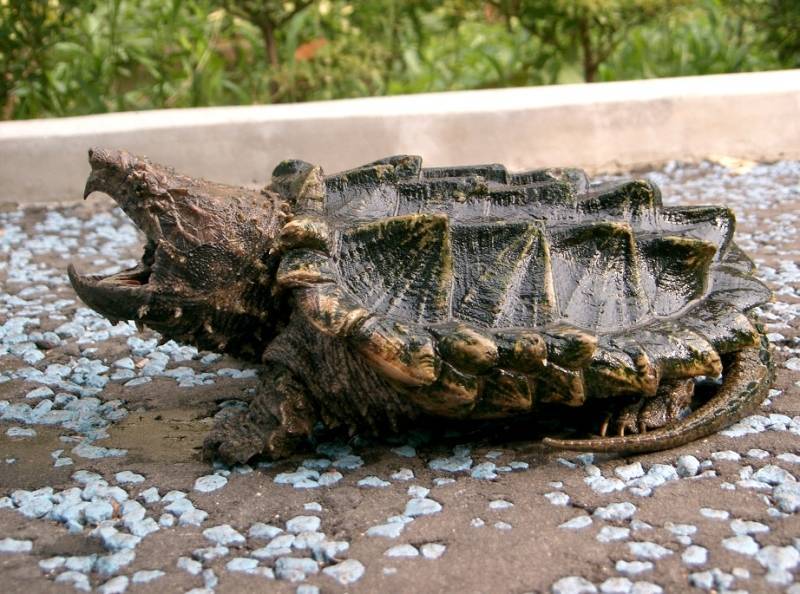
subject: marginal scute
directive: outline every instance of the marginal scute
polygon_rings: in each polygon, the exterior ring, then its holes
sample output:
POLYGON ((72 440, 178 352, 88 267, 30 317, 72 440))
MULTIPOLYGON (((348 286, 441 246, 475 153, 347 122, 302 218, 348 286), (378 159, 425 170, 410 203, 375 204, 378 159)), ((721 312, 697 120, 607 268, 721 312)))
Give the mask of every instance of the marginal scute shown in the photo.
POLYGON ((535 392, 535 383, 526 375, 499 369, 486 378, 481 396, 473 412, 472 417, 482 419, 500 418, 518 414, 522 414, 532 409, 535 392))
POLYGON ((631 339, 643 347, 658 367, 662 379, 704 376, 717 377, 722 371, 722 365, 719 355, 712 345, 704 337, 693 331, 673 323, 666 322, 655 324, 631 333, 631 339))
POLYGON ((284 252, 294 249, 303 248, 308 248, 330 253, 330 231, 327 224, 319 219, 307 217, 300 217, 287 222, 282 228, 277 239, 276 248, 284 252))
POLYGON ((691 207, 665 207, 660 209, 660 230, 667 233, 680 235, 709 242, 717 247, 717 261, 727 252, 732 240, 736 223, 734 212, 728 208, 720 206, 693 206, 691 207))
POLYGON ((591 386, 593 396, 604 398, 620 394, 641 394, 645 396, 656 395, 661 372, 653 363, 645 350, 635 341, 623 337, 603 339, 586 372, 586 381, 591 386))
POLYGON ((459 369, 478 374, 486 372, 496 365, 499 357, 497 346, 490 336, 485 335, 465 325, 461 324, 454 327, 434 330, 439 336, 438 349, 442 357, 459 369))
POLYGON ((430 386, 410 392, 410 397, 414 403, 427 413, 452 418, 462 418, 468 415, 473 410, 479 394, 479 381, 475 376, 459 371, 447 363, 443 361, 438 379, 430 386))
POLYGON ((721 263, 728 267, 735 269, 743 274, 752 274, 755 269, 755 264, 745 252, 734 243, 731 243, 727 252, 722 259, 721 263))
POLYGON ((372 316, 363 320, 349 332, 349 338, 360 353, 374 364, 385 377, 401 384, 412 386, 423 386, 431 384, 438 376, 441 362, 435 351, 432 338, 425 332, 415 332, 403 327, 399 328, 388 319, 376 316, 372 316))
POLYGON ((694 308, 681 318, 681 324, 693 330, 707 339, 720 354, 725 354, 758 345, 761 335, 747 316, 728 303, 712 299, 706 299, 702 305, 694 308))
POLYGON ((330 336, 346 336, 352 328, 371 315, 369 311, 360 307, 335 284, 325 283, 314 287, 295 290, 295 302, 307 318, 309 323, 319 331, 330 336))
POLYGON ((297 210, 304 211, 321 212, 325 198, 325 189, 324 174, 322 168, 300 160, 287 160, 280 163, 273 171, 271 185, 271 189, 277 192, 295 206, 297 210))
POLYGON ((496 330, 493 337, 498 350, 498 366, 505 369, 528 373, 535 372, 547 363, 547 344, 541 334, 525 329, 496 330))
POLYGON ((282 290, 307 287, 321 283, 332 283, 336 281, 335 271, 331 267, 329 257, 317 251, 305 249, 298 249, 290 252, 283 257, 275 277, 276 286, 282 290))
POLYGON ((731 304, 741 311, 746 311, 771 299, 771 292, 763 283, 749 274, 745 274, 732 267, 720 265, 713 272, 713 284, 708 298, 716 299, 731 304))
POLYGON ((583 370, 570 370, 549 362, 536 377, 536 391, 539 401, 546 403, 556 403, 574 407, 580 406, 585 403, 587 396, 583 370))
POLYGON ((544 329, 542 335, 546 344, 547 360, 569 369, 577 369, 584 368, 591 360, 597 348, 597 336, 581 329, 565 323, 557 323, 544 329))

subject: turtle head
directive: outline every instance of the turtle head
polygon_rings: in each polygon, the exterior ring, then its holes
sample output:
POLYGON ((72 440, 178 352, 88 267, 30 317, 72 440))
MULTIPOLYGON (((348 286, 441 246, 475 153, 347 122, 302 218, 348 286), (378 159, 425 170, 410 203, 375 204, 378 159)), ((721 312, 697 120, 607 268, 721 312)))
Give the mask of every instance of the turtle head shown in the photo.
POLYGON ((110 195, 147 238, 141 260, 135 267, 107 276, 80 276, 71 264, 68 271, 72 286, 86 304, 113 321, 132 320, 152 328, 166 337, 256 360, 274 334, 280 306, 271 292, 279 258, 270 252, 275 238, 286 218, 286 207, 275 194, 193 179, 123 151, 94 149, 89 151, 91 170, 84 193, 84 199, 97 190, 110 195))

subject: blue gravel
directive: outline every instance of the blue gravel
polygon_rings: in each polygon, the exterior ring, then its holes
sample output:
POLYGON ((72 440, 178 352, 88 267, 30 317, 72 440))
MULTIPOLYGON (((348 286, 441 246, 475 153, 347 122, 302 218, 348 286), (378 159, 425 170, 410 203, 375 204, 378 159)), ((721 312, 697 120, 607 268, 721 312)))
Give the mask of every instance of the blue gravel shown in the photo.
POLYGON ((221 488, 227 484, 228 480, 227 478, 218 474, 217 474, 200 477, 194 482, 194 490, 201 492, 209 492, 217 490, 221 488))
POLYGON ((385 551, 384 555, 388 557, 393 557, 410 558, 417 557, 421 554, 418 549, 412 545, 408 544, 403 544, 392 547, 385 551))
POLYGON ((141 570, 134 573, 130 581, 135 584, 142 584, 151 582, 156 580, 166 575, 164 571, 158 570, 141 570))
POLYGON ((344 586, 346 586, 357 581, 363 576, 365 569, 363 565, 358 560, 348 559, 323 569, 323 573, 331 577, 344 586))
POLYGON ((411 517, 430 515, 438 513, 442 510, 441 504, 434 500, 427 498, 412 498, 406 505, 404 515, 411 517))
POLYGON ((270 540, 284 531, 282 529, 275 526, 259 522, 252 525, 248 531, 248 537, 261 540, 270 540))
POLYGON ((376 476, 368 476, 360 480, 356 483, 359 487, 372 488, 384 488, 390 486, 391 483, 383 480, 376 476))
POLYGON ((236 545, 241 545, 245 544, 245 540, 244 536, 227 524, 224 524, 203 530, 203 536, 214 543, 225 546, 236 545))
POLYGON ((123 471, 115 474, 115 479, 118 483, 123 484, 132 484, 144 482, 145 478, 143 475, 131 472, 132 471, 123 471))
POLYGON ((226 563, 226 570, 238 572, 244 572, 248 573, 253 571, 258 565, 258 560, 250 558, 238 557, 233 559, 232 559, 226 563))
POLYGON ((381 537, 393 539, 398 537, 402 532, 404 528, 404 524, 396 522, 392 523, 389 523, 373 526, 368 529, 366 533, 369 536, 381 537))
POLYGON ((0 539, 0 553, 29 553, 32 549, 32 541, 28 540, 8 538, 0 539))
POLYGON ((128 549, 109 555, 103 556, 98 558, 95 565, 95 570, 102 575, 113 575, 119 573, 122 568, 127 566, 135 560, 135 551, 128 549))
POLYGON ((314 532, 318 530, 321 524, 320 518, 313 516, 297 516, 290 519, 286 522, 286 531, 296 534, 303 532, 314 532))

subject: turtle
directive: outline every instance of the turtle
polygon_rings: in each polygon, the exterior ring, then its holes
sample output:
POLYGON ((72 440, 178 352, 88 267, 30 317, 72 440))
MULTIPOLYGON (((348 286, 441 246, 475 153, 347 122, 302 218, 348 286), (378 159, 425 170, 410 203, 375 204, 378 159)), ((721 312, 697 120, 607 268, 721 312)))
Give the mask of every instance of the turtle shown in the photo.
POLYGON ((634 454, 672 448, 718 431, 753 411, 763 399, 774 376, 771 350, 752 309, 772 299, 770 290, 754 276, 754 264, 734 241, 735 215, 725 206, 663 206, 659 188, 649 179, 592 182, 580 168, 549 168, 513 173, 500 164, 424 168, 419 156, 397 155, 332 175, 301 159, 280 162, 264 189, 248 189, 192 178, 122 150, 92 149, 84 198, 96 190, 110 195, 147 238, 139 264, 109 276, 80 275, 71 264, 67 274, 83 302, 112 321, 133 320, 169 338, 261 364, 260 385, 246 409, 220 417, 204 442, 205 456, 239 464, 257 456, 275 459, 287 456, 309 440, 319 425, 373 436, 404 430, 425 417, 458 422, 534 419, 540 410, 555 408, 566 424, 591 408, 596 429, 586 438, 549 434, 543 441, 549 448, 634 454), (705 402, 691 409, 696 389, 708 395, 705 402))

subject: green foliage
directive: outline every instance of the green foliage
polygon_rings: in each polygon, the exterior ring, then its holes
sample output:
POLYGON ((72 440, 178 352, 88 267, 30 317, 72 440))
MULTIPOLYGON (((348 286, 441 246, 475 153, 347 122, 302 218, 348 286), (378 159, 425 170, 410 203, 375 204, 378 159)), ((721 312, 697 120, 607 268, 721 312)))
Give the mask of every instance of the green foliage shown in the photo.
POLYGON ((303 101, 374 95, 729 72, 800 66, 800 3, 793 0, 511 0, 33 0, 0 0, 0 119, 72 115, 151 108, 303 101))
POLYGON ((736 2, 728 11, 720 0, 702 0, 662 18, 662 27, 640 28, 631 32, 623 46, 600 67, 598 80, 634 79, 671 76, 682 76, 766 70, 789 66, 789 62, 782 63, 775 52, 770 50, 764 36, 764 26, 760 23, 763 13, 753 11, 743 12, 743 3, 736 2))

